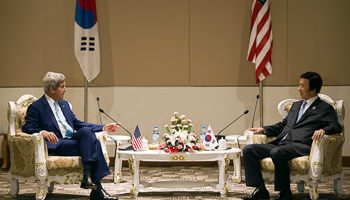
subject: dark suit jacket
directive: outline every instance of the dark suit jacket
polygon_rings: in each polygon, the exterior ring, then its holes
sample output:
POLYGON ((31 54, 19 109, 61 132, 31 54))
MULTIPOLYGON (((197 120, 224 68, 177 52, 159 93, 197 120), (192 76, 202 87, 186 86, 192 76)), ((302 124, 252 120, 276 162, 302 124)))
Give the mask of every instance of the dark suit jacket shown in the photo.
POLYGON ((307 156, 310 152, 312 142, 311 138, 316 130, 322 129, 329 135, 342 132, 342 126, 339 124, 335 115, 334 107, 323 101, 318 97, 309 108, 305 111, 303 115, 297 123, 295 123, 301 106, 303 101, 294 102, 287 117, 282 120, 284 121, 272 125, 263 127, 265 130, 267 136, 277 136, 276 140, 270 142, 275 144, 279 142, 287 133, 290 133, 290 140, 296 152, 300 153, 299 154, 307 156))
MULTIPOLYGON (((57 147, 61 141, 62 135, 55 117, 47 100, 44 94, 40 99, 30 105, 28 108, 26 118, 25 116, 26 121, 25 125, 22 127, 22 131, 29 134, 38 133, 43 130, 55 133, 55 134, 59 140, 58 144, 53 145, 46 140, 49 153, 54 153, 57 147)), ((58 103, 68 123, 73 129, 77 131, 84 127, 90 127, 92 131, 97 132, 103 130, 103 125, 100 125, 83 122, 77 119, 75 115, 70 108, 68 102, 64 100, 59 100, 58 103)))

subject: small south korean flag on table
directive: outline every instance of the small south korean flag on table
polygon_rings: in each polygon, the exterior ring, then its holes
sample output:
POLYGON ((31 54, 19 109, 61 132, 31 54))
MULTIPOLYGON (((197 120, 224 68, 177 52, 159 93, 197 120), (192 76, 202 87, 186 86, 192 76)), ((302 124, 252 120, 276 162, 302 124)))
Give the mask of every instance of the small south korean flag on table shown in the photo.
POLYGON ((207 130, 204 142, 204 146, 206 150, 211 150, 215 149, 218 145, 218 143, 212 130, 211 126, 210 124, 207 130))

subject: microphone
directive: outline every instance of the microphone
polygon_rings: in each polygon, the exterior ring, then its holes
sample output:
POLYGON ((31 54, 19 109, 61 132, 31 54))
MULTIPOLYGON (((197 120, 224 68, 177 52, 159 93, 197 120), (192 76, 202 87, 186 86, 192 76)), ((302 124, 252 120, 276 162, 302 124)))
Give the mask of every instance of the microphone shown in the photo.
MULTIPOLYGON (((100 108, 99 100, 100 100, 98 96, 97 99, 99 110, 100 108)), ((99 113, 100 115, 100 120, 102 126, 102 121, 101 112, 99 113)))
MULTIPOLYGON (((106 113, 105 113, 103 109, 99 108, 101 109, 99 109, 100 113, 103 113, 114 122, 118 124, 121 127, 128 133, 129 133, 131 140, 132 138, 132 136, 130 132, 126 129, 119 123, 116 121, 106 113)), ((133 148, 131 144, 125 144, 127 145, 123 145, 118 148, 120 150, 133 150, 133 148)), ((114 141, 117 144, 115 140, 111 137, 114 141)))
POLYGON ((109 118, 116 123, 121 127, 127 132, 128 132, 131 138, 132 138, 132 137, 131 133, 127 130, 119 123, 112 118, 106 113, 105 113, 103 109, 99 109, 100 112, 103 113, 109 118))
POLYGON ((246 110, 246 111, 233 121, 220 131, 219 132, 217 136, 218 138, 216 139, 219 139, 219 134, 233 123, 236 121, 244 115, 248 113, 249 111, 250 110, 246 110))
POLYGON ((252 129, 253 127, 253 126, 255 115, 256 110, 259 97, 259 95, 257 95, 256 98, 256 103, 253 116, 252 125, 252 129))

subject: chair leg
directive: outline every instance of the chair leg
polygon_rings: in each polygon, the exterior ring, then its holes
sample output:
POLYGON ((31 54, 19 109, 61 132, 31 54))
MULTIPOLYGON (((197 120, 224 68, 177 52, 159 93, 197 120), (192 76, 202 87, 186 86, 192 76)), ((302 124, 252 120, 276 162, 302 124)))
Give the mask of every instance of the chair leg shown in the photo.
POLYGON ((48 190, 49 193, 51 194, 54 190, 54 182, 52 182, 49 187, 48 190))
POLYGON ((309 191, 310 199, 317 200, 319 196, 318 191, 318 184, 317 182, 314 182, 310 183, 309 187, 309 191))
POLYGON ((342 181, 342 179, 340 178, 336 179, 334 179, 334 185, 333 183, 334 189, 335 194, 339 197, 343 194, 342 181))
POLYGON ((39 180, 38 185, 36 196, 36 200, 44 200, 46 197, 48 189, 47 185, 48 187, 48 185, 47 181, 40 181, 39 180))
POLYGON ((299 183, 297 183, 297 189, 299 193, 303 193, 305 188, 305 186, 303 182, 299 183))
POLYGON ((17 198, 17 196, 19 192, 19 180, 13 178, 9 179, 11 180, 11 188, 10 192, 13 198, 17 198))

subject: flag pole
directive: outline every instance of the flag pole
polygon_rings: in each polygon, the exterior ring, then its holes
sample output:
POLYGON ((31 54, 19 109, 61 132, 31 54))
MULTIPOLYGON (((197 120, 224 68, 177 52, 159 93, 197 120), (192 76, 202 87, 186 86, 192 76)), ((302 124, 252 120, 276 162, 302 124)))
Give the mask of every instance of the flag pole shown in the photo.
POLYGON ((263 127, 263 92, 262 81, 260 81, 259 90, 260 88, 260 127, 263 127))
POLYGON ((88 86, 87 88, 88 82, 85 76, 84 77, 84 81, 85 79, 84 84, 84 122, 87 122, 88 118, 87 120, 88 109, 87 104, 88 106, 88 86))

